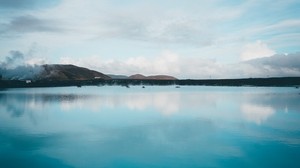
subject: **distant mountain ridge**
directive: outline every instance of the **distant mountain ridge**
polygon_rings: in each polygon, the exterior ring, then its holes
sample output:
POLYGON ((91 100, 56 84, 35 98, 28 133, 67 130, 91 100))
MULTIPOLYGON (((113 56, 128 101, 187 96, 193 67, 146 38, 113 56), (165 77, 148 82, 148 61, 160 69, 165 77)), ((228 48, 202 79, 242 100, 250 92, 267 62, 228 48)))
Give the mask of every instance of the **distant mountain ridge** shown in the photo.
POLYGON ((146 80, 179 80, 173 76, 163 75, 158 75, 146 76, 139 74, 132 75, 130 76, 110 74, 104 74, 100 72, 83 67, 76 66, 71 64, 43 64, 45 65, 25 66, 20 66, 13 69, 4 69, 0 67, 0 75, 1 79, 16 80, 35 80, 33 81, 40 80, 58 81, 79 80, 83 80, 102 79, 106 80, 113 79, 123 79, 146 80))
POLYGON ((149 80, 178 80, 178 79, 172 76, 164 75, 158 75, 146 76, 139 74, 132 75, 130 76, 109 74, 104 74, 100 72, 94 70, 90 70, 90 69, 69 64, 46 64, 41 66, 43 70, 42 71, 38 77, 39 79, 54 80, 81 80, 102 79, 106 80, 111 79, 128 79, 149 80))
POLYGON ((145 80, 178 80, 178 79, 172 76, 164 75, 159 75, 145 76, 141 74, 134 74, 136 75, 132 75, 128 77, 128 79, 132 79, 145 80))
POLYGON ((105 74, 108 76, 112 78, 113 79, 126 79, 129 77, 125 75, 121 75, 109 74, 105 74))

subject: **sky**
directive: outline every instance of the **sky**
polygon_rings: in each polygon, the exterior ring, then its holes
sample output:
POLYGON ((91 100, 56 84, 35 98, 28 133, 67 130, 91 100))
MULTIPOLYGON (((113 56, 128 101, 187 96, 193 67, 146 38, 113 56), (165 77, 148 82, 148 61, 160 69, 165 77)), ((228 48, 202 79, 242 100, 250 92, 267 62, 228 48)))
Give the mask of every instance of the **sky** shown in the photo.
POLYGON ((300 76, 300 0, 168 0, 145 0, 141 1, 135 0, 17 0, 0 0, 0 65, 10 69, 20 65, 60 64, 72 64, 85 67, 108 74, 130 75, 140 73, 146 75, 166 74, 185 79, 193 78, 197 79, 212 78, 234 78, 294 76, 300 76))

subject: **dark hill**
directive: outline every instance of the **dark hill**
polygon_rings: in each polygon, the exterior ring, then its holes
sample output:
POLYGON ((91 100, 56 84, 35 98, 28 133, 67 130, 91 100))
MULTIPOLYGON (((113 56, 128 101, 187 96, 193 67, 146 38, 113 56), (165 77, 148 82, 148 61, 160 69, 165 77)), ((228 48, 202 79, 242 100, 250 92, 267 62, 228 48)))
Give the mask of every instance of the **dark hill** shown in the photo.
POLYGON ((136 75, 132 75, 127 78, 129 79, 148 80, 176 80, 178 79, 172 76, 164 75, 160 75, 146 76, 139 74, 134 74, 136 75))
POLYGON ((41 72, 40 78, 39 76, 40 79, 53 80, 82 80, 101 79, 111 79, 110 77, 99 72, 85 68, 72 65, 54 64, 47 64, 41 66, 45 69, 41 72))
POLYGON ((127 78, 130 79, 137 79, 142 80, 147 79, 147 77, 143 75, 139 74, 134 74, 136 75, 132 75, 127 78))
POLYGON ((156 80, 176 80, 178 79, 172 76, 164 75, 155 75, 153 76, 148 76, 147 79, 156 80))

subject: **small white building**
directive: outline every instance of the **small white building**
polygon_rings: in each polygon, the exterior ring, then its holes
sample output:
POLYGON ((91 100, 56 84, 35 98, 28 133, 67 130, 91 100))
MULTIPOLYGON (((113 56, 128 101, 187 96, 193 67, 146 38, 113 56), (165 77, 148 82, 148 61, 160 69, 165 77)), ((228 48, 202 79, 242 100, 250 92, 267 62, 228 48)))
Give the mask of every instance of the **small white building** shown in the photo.
POLYGON ((32 82, 31 80, 26 80, 25 82, 28 84, 32 82))

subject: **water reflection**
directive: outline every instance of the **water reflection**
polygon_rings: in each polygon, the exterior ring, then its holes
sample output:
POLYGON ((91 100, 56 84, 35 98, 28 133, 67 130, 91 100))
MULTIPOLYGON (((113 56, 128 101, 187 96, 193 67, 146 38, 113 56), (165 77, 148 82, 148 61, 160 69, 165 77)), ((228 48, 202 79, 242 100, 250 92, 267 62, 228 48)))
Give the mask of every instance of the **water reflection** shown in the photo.
POLYGON ((92 95, 87 95, 65 94, 36 94, 14 93, 10 94, 6 93, 0 93, 0 100, 1 104, 0 107, 1 111, 5 111, 10 114, 11 117, 20 117, 24 115, 24 113, 33 114, 36 112, 47 111, 48 108, 51 108, 51 105, 58 103, 64 105, 62 104, 74 102, 81 100, 85 100, 92 99, 92 95))
POLYGON ((284 167, 288 162, 298 167, 297 157, 300 153, 300 120, 299 105, 300 96, 287 88, 276 89, 262 88, 235 88, 183 87, 179 89, 171 89, 167 87, 148 87, 142 90, 134 87, 127 89, 115 87, 84 87, 79 89, 75 88, 54 88, 46 90, 23 89, 0 92, 0 166, 11 167, 19 167, 21 163, 27 163, 27 167, 41 167, 41 163, 46 163, 48 167, 190 167, 235 167, 237 162, 246 167, 284 167), (273 155, 274 151, 281 151, 281 155, 273 155), (260 158, 265 158, 263 162, 260 158))
POLYGON ((250 121, 251 122, 255 122, 256 124, 260 124, 275 113, 275 109, 271 108, 273 107, 259 105, 247 103, 241 105, 241 111, 246 120, 250 121))
POLYGON ((53 111, 54 106, 59 106, 61 111, 71 111, 80 110, 86 112, 99 112, 104 111, 108 108, 111 109, 126 108, 127 110, 144 112, 153 109, 163 115, 168 116, 176 114, 191 115, 195 114, 206 117, 218 116, 227 119, 231 117, 235 119, 237 111, 246 121, 253 122, 257 124, 261 124, 278 111, 282 112, 283 111, 299 112, 300 106, 298 102, 300 97, 295 93, 293 94, 278 94, 280 93, 272 94, 263 92, 255 94, 247 92, 242 92, 242 94, 229 94, 226 92, 214 91, 216 92, 185 92, 171 91, 167 92, 163 91, 148 93, 150 92, 132 92, 118 93, 114 92, 106 93, 97 92, 92 94, 83 92, 73 93, 74 87, 65 93, 16 93, 4 92, 0 93, 0 110, 9 113, 11 117, 19 117, 26 113, 31 113, 43 111, 53 111), (238 107, 239 111, 234 110, 236 107, 238 107))
POLYGON ((62 135, 56 134, 40 134, 38 135, 25 133, 20 130, 4 130, 0 127, 0 166, 3 167, 12 167, 10 168, 17 167, 43 167, 47 168, 62 167, 71 167, 66 164, 61 160, 55 157, 33 152, 31 151, 36 151, 46 147, 48 148, 52 146, 57 143, 56 141, 62 137, 62 135))

